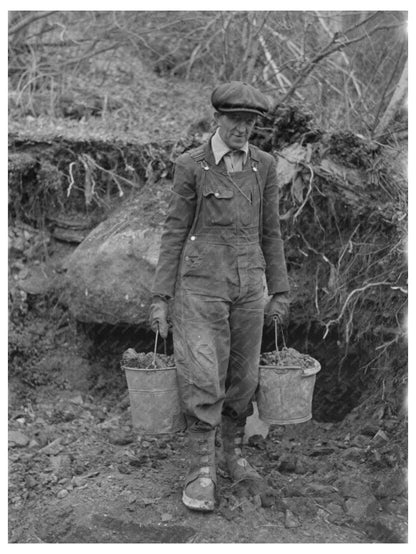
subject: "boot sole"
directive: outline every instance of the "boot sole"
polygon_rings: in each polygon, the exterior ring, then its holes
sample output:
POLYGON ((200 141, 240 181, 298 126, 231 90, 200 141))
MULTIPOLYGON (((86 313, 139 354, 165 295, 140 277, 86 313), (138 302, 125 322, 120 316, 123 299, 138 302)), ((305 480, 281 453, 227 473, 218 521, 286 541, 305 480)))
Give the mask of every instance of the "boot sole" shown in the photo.
POLYGON ((183 504, 188 508, 192 510, 206 512, 210 512, 214 510, 215 505, 215 501, 205 500, 198 500, 187 496, 185 492, 183 492, 182 499, 183 504))

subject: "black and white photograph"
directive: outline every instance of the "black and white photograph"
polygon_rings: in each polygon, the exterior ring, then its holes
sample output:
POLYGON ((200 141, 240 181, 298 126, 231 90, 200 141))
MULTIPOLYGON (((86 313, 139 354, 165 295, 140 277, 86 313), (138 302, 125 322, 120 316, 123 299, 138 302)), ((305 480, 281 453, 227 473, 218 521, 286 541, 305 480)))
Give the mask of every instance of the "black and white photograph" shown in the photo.
POLYGON ((150 545, 278 545, 337 545, 403 544, 408 546, 408 318, 408 10, 399 2, 381 10, 356 9, 355 2, 343 10, 305 9, 280 10, 278 3, 224 6, 134 5, 129 10, 115 4, 90 10, 74 5, 55 10, 19 10, 19 3, 8 12, 8 179, 7 434, 8 544, 150 545))

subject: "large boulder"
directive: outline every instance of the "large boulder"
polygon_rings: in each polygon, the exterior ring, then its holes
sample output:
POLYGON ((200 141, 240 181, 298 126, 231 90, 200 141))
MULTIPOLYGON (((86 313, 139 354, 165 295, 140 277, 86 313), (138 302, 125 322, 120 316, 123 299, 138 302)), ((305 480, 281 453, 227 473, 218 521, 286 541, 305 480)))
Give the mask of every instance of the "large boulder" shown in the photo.
POLYGON ((141 193, 127 201, 88 235, 67 260, 64 284, 64 297, 71 313, 76 319, 85 322, 146 325, 151 297, 151 287, 159 250, 162 224, 166 211, 169 187, 160 185, 152 190, 141 193))

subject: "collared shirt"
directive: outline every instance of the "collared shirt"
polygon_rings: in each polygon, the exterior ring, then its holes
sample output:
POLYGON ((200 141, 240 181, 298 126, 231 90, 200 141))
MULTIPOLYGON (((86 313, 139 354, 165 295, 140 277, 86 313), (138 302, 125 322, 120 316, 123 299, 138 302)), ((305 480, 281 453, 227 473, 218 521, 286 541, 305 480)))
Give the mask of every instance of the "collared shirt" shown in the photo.
POLYGON ((248 142, 239 150, 233 150, 225 144, 219 133, 219 128, 211 139, 211 145, 216 165, 218 165, 223 157, 228 172, 241 171, 247 159, 249 150, 249 146, 248 142))

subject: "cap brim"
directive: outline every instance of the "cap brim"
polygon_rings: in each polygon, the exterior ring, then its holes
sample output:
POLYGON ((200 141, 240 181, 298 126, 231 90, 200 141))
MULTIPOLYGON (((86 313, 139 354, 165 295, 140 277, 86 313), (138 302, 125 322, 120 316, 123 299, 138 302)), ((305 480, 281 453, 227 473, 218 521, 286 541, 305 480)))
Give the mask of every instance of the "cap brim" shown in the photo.
POLYGON ((262 111, 254 109, 255 108, 235 107, 237 108, 218 108, 218 111, 222 113, 234 113, 238 112, 243 113, 250 113, 263 116, 264 114, 265 116, 266 111, 262 111))

